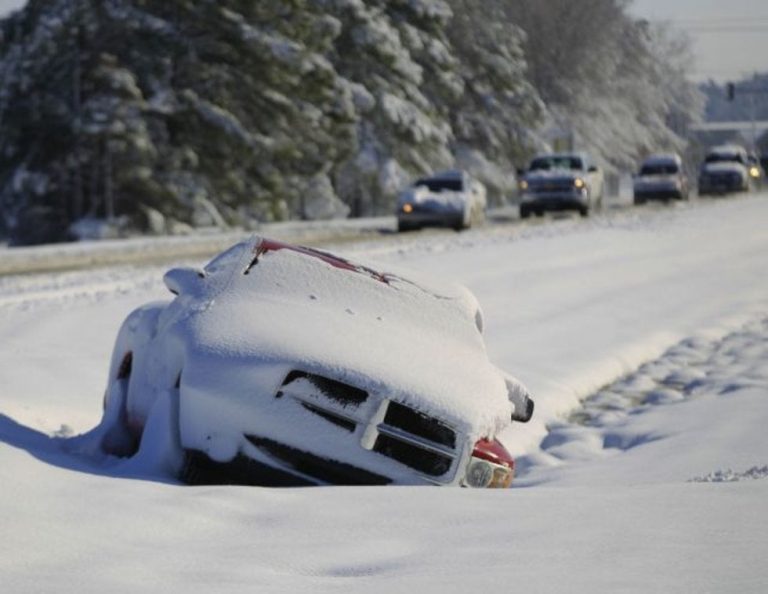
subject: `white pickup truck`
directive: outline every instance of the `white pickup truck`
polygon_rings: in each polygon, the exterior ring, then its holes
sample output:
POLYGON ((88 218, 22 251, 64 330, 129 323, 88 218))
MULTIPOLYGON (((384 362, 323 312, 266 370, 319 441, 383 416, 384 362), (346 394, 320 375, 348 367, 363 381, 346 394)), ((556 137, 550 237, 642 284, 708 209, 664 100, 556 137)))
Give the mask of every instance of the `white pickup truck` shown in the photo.
POLYGON ((585 152, 544 154, 536 156, 522 176, 519 183, 521 193, 520 214, 521 218, 526 218, 532 214, 542 215, 544 211, 576 210, 583 216, 588 216, 590 210, 601 206, 604 192, 604 177, 602 172, 585 152))

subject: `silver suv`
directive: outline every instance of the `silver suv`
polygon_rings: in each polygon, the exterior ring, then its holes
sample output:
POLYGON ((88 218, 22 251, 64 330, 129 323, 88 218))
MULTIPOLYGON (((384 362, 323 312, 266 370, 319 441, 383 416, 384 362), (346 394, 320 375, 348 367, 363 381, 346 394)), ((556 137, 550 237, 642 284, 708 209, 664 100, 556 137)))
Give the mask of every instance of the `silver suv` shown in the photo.
POLYGON ((689 188, 688 179, 685 173, 681 157, 676 153, 650 155, 643 161, 638 173, 633 180, 634 204, 640 205, 650 200, 658 200, 669 201, 670 199, 687 200, 689 196, 689 188))

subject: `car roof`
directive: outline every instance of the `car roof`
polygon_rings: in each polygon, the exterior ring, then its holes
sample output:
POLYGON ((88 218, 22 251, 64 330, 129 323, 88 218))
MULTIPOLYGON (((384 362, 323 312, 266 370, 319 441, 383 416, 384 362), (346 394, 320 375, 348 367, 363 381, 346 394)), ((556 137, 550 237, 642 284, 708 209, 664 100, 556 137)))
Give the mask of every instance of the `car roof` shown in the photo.
POLYGON ((735 153, 746 153, 746 149, 738 144, 724 144, 711 147, 708 149, 707 154, 735 153))
POLYGON ((642 162, 643 165, 658 164, 674 163, 679 165, 682 161, 681 157, 675 153, 658 153, 647 156, 642 162))
POLYGON ((534 159, 543 158, 573 158, 586 159, 589 157, 585 152, 578 151, 574 152, 563 152, 541 153, 534 156, 534 159))
POLYGON ((428 176, 425 176, 421 179, 463 179, 467 175, 465 171, 456 169, 452 169, 439 172, 428 176))

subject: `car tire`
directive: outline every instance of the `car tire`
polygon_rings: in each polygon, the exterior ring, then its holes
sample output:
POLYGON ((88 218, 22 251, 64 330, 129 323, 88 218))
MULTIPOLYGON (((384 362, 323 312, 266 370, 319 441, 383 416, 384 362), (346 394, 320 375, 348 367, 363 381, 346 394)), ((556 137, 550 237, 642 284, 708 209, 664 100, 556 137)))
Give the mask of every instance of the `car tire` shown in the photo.
POLYGON ((532 213, 530 208, 524 205, 520 205, 520 217, 521 219, 525 219, 529 218, 532 213))
POLYGON ((110 386, 104 401, 104 415, 102 422, 104 433, 99 445, 102 451, 109 455, 123 458, 132 456, 138 451, 140 443, 140 436, 135 435, 130 429, 127 422, 126 405, 129 377, 115 379, 110 386))
POLYGON ((588 206, 583 206, 578 208, 578 211, 581 217, 585 218, 589 216, 590 212, 590 210, 588 206))
POLYGON ((192 486, 210 484, 210 480, 206 480, 206 473, 198 462, 198 456, 190 450, 185 448, 183 462, 181 468, 178 474, 178 479, 183 483, 192 486))

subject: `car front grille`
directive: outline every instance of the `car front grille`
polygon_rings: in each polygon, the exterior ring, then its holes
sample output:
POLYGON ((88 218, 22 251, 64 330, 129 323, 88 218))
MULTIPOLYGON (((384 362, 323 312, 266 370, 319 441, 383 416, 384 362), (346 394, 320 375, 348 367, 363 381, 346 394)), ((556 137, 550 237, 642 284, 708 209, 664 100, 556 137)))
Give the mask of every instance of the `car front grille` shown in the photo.
POLYGON ((735 185, 741 183, 741 178, 738 174, 734 173, 726 172, 721 173, 709 173, 703 178, 710 183, 715 184, 731 184, 735 185))
POLYGON ((552 181, 531 183, 530 190, 535 193, 539 192, 543 193, 550 192, 568 192, 573 190, 574 186, 572 180, 554 180, 552 181))
POLYGON ((245 436, 253 445, 302 474, 333 485, 385 485, 391 483, 391 479, 346 463, 321 457, 281 443, 271 439, 250 435, 245 436))
MULTIPOLYGON (((335 402, 345 408, 356 408, 367 400, 369 395, 366 391, 360 389, 345 383, 322 376, 301 371, 295 370, 289 372, 282 384, 281 388, 286 386, 299 379, 305 379, 316 388, 325 397, 335 402)), ((282 397, 282 390, 277 392, 277 397, 282 397)))
MULTIPOLYGON (((350 442, 348 447, 361 447, 391 459, 423 475, 430 481, 444 482, 451 479, 450 472, 461 453, 456 431, 441 420, 402 403, 370 393, 340 381, 315 374, 294 370, 287 375, 275 398, 288 397, 298 402, 304 410, 337 427, 352 437, 357 439, 357 443, 350 442)), ((305 461, 302 472, 326 480, 306 469, 312 465, 305 461)), ((314 456, 307 454, 307 460, 312 460, 314 456)), ((327 469, 321 469, 324 474, 327 469)))

